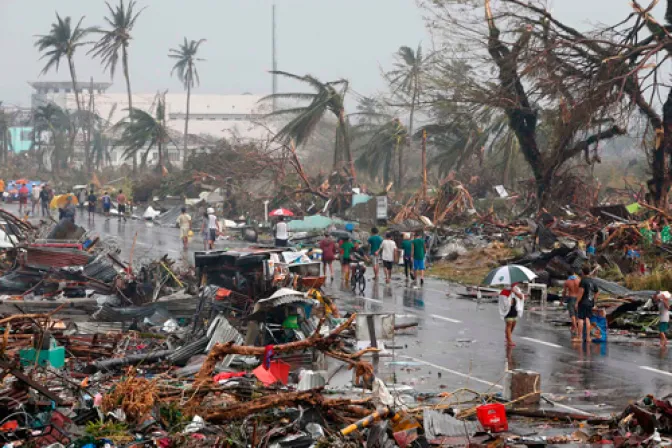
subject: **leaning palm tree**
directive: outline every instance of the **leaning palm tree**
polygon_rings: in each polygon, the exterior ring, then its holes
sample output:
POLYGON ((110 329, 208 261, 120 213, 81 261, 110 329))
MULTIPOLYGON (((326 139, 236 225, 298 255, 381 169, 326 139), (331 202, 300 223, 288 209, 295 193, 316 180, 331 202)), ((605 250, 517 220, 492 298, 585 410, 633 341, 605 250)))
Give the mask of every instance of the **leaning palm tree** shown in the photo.
POLYGON ((348 88, 348 83, 345 79, 324 83, 310 75, 301 76, 282 71, 274 71, 273 74, 278 74, 307 84, 316 92, 312 93, 282 93, 270 95, 261 99, 261 101, 280 99, 298 100, 309 104, 296 107, 278 110, 270 113, 266 117, 284 116, 289 115, 294 117, 276 135, 274 139, 290 145, 292 141, 298 146, 304 144, 312 134, 327 111, 335 115, 338 121, 336 133, 334 157, 334 169, 341 169, 345 157, 353 181, 356 181, 355 167, 350 147, 350 140, 348 134, 348 123, 345 115, 344 98, 348 88))
POLYGON ((165 125, 165 107, 163 101, 159 100, 156 110, 156 116, 139 109, 133 109, 127 118, 115 125, 116 130, 120 131, 120 137, 116 143, 126 148, 122 156, 123 158, 136 160, 138 153, 141 157, 141 165, 146 167, 148 157, 152 149, 156 147, 158 154, 158 169, 162 170, 164 166, 164 158, 163 156, 164 146, 169 140, 168 131, 165 125))
MULTIPOLYGON (((52 169, 57 173, 62 166, 67 166, 68 162, 72 156, 72 146, 65 144, 67 132, 72 132, 71 117, 68 113, 58 106, 52 103, 48 103, 37 108, 34 113, 35 130, 38 134, 38 138, 44 132, 48 132, 51 136, 51 141, 53 145, 53 149, 51 153, 52 169)), ((42 148, 37 156, 39 157, 38 164, 43 165, 45 152, 42 148)))
POLYGON ((183 44, 177 49, 170 49, 168 57, 176 59, 175 65, 172 67, 171 75, 176 71, 178 78, 182 83, 187 92, 186 112, 184 134, 184 155, 185 161, 187 156, 188 134, 188 129, 190 110, 190 99, 192 87, 200 83, 200 81, 195 62, 205 60, 197 57, 199 46, 207 40, 203 39, 196 41, 192 40, 188 42, 185 36, 183 44))
MULTIPOLYGON (((404 96, 407 100, 410 113, 409 122, 409 136, 413 136, 414 118, 416 109, 419 105, 422 88, 422 76, 428 61, 423 57, 422 46, 418 44, 417 51, 407 46, 400 47, 396 56, 398 61, 394 63, 395 69, 386 73, 386 77, 395 94, 404 96)), ((402 187, 401 183, 403 180, 403 163, 404 155, 403 146, 398 153, 399 184, 398 189, 402 187)), ((409 149, 412 141, 408 140, 409 149)))
MULTIPOLYGON (((51 29, 48 35, 39 35, 35 45, 39 51, 43 53, 42 58, 47 60, 41 74, 45 74, 53 68, 58 71, 60 63, 63 59, 67 60, 69 68, 73 91, 75 96, 77 110, 81 116, 82 108, 82 103, 80 100, 80 94, 78 86, 74 60, 74 56, 77 49, 91 43, 84 40, 92 30, 91 28, 83 28, 82 23, 85 17, 80 18, 76 26, 72 27, 71 17, 61 18, 57 12, 56 14, 57 21, 51 25, 51 29)), ((77 128, 75 120, 71 121, 70 138, 70 146, 73 146, 77 133, 77 128)), ((85 146, 85 153, 88 161, 89 148, 89 139, 83 127, 85 146)))
MULTIPOLYGON (((145 8, 135 12, 136 0, 129 0, 128 5, 124 5, 124 0, 120 0, 118 6, 112 7, 109 2, 106 2, 109 12, 109 16, 105 17, 105 21, 109 27, 108 29, 97 29, 94 31, 103 35, 90 52, 95 57, 100 57, 105 70, 109 72, 112 79, 115 74, 120 55, 127 89, 129 119, 133 113, 132 94, 129 71, 128 56, 128 49, 131 38, 131 32, 139 16, 145 8)), ((134 171, 136 168, 136 162, 134 158, 133 163, 134 171)))

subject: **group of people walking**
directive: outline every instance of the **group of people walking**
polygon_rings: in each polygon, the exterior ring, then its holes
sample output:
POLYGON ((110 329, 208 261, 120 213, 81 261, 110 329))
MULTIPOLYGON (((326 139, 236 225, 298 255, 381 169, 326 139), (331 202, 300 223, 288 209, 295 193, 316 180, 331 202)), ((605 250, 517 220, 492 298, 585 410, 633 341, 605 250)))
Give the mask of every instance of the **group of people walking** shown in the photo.
POLYGON ((341 238, 338 242, 333 239, 330 232, 326 232, 324 237, 319 243, 319 247, 322 252, 323 271, 325 276, 329 273, 330 279, 334 277, 333 263, 337 258, 341 264, 342 279, 348 282, 352 263, 366 260, 371 263, 374 273, 374 281, 378 280, 380 273, 380 264, 382 264, 386 283, 391 283, 394 266, 403 258, 406 281, 410 279, 414 282, 419 280, 421 285, 424 285, 424 279, 426 248, 426 244, 422 230, 417 232, 412 240, 410 234, 405 234, 400 248, 394 238, 395 234, 391 232, 387 232, 384 237, 380 235, 379 229, 374 227, 371 231, 371 236, 367 239, 368 249, 368 255, 364 250, 360 241, 353 238, 341 238))

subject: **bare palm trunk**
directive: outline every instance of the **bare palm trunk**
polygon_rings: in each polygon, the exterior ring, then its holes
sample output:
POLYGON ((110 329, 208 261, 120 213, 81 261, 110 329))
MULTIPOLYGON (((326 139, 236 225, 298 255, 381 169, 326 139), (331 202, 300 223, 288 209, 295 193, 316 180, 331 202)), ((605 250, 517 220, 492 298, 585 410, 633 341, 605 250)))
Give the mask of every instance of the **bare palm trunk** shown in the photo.
MULTIPOLYGON (((409 124, 408 145, 409 153, 412 153, 412 143, 414 123, 414 119, 415 107, 417 99, 417 84, 414 88, 412 97, 412 101, 410 111, 409 124)), ((398 156, 398 180, 397 191, 401 192, 403 188, 404 174, 404 149, 403 144, 400 148, 398 156)))
POLYGON ((344 153, 348 166, 353 183, 353 185, 356 184, 356 174, 354 165, 354 161, 352 155, 350 147, 350 143, 348 133, 347 124, 345 120, 345 112, 342 108, 339 114, 339 125, 341 133, 343 140, 343 147, 344 153))
MULTIPOLYGON (((75 97, 79 118, 82 118, 82 104, 77 84, 77 79, 74 62, 71 55, 68 59, 69 68, 71 76, 71 80, 75 97)), ((90 151, 90 147, 89 132, 87 132, 86 127, 82 125, 82 132, 84 140, 84 162, 86 171, 88 174, 90 167, 88 166, 90 151)), ((73 120, 72 127, 72 135, 70 141, 72 152, 74 152, 76 136, 78 131, 76 124, 78 120, 73 120)))
MULTIPOLYGON (((132 101, 132 93, 130 81, 130 77, 128 67, 128 55, 126 45, 123 45, 122 50, 122 61, 127 90, 128 103, 129 113, 129 120, 132 124, 132 108, 133 110, 132 101)), ((133 174, 137 174, 137 162, 136 155, 138 154, 133 154, 133 174)))
MULTIPOLYGON (((188 146, 187 142, 188 138, 188 129, 190 114, 190 102, 191 88, 191 84, 189 81, 187 84, 187 95, 186 114, 185 121, 184 136, 183 163, 186 162, 188 146)), ((192 152, 192 158, 194 155, 192 152)))

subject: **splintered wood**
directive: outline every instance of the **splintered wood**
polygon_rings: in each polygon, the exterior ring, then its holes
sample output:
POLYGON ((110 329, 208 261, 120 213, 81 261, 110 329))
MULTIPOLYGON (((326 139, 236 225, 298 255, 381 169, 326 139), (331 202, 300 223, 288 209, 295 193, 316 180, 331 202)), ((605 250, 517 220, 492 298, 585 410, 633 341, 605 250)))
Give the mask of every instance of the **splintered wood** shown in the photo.
POLYGON ((405 220, 412 219, 417 219, 421 216, 431 217, 433 223, 437 225, 442 223, 449 218, 467 213, 473 213, 477 216, 479 216, 475 211, 473 199, 468 191, 460 182, 453 180, 448 180, 441 184, 433 197, 423 197, 423 192, 421 191, 415 194, 401 209, 392 220, 393 223, 399 223, 405 220))

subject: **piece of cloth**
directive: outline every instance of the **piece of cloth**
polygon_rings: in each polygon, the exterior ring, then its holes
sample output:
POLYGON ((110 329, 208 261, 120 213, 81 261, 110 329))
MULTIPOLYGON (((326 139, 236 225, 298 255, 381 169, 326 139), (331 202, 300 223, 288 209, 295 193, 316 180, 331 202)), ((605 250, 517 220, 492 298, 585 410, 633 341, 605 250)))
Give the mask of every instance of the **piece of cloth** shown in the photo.
POLYGON ((512 307, 516 307, 516 317, 523 317, 524 307, 524 300, 521 300, 522 292, 518 286, 508 287, 501 291, 498 297, 498 305, 501 319, 505 319, 509 314, 512 307))
POLYGON ((577 298, 569 296, 570 297, 565 297, 566 305, 570 318, 576 317, 577 315, 577 311, 576 306, 577 302, 577 298))
POLYGON ((289 240, 288 227, 287 222, 281 221, 276 224, 275 231, 275 235, 276 239, 283 240, 289 240))
POLYGON ((270 369, 271 362, 274 354, 273 345, 267 345, 264 350, 263 365, 266 370, 270 369))
POLYGON ((370 246, 370 255, 374 255, 380 248, 383 242, 383 238, 379 235, 373 235, 369 237, 367 241, 370 246))
POLYGON ((381 257, 384 262, 393 262, 394 260, 395 254, 397 247, 394 241, 390 239, 383 240, 381 247, 381 251, 382 257, 381 257))
POLYGON ((607 341, 608 329, 608 325, 606 317, 595 315, 590 318, 591 326, 591 332, 592 342, 598 343, 607 341))
POLYGON ((322 251, 322 258, 323 262, 331 262, 335 259, 336 253, 336 245, 334 241, 330 238, 326 238, 320 241, 319 246, 322 251))
POLYGON ((209 214, 208 217, 208 229, 217 229, 217 217, 213 214, 209 214))
POLYGON ((354 248, 354 244, 351 241, 347 240, 348 241, 344 241, 341 245, 341 253, 344 260, 345 262, 345 259, 350 259, 351 253, 354 248))
POLYGON ((425 254, 425 242, 423 238, 417 238, 412 241, 413 249, 413 259, 416 260, 423 260, 424 262, 425 254))
POLYGON ((425 269, 425 260, 423 259, 419 260, 414 258, 413 263, 414 270, 419 271, 424 271, 425 269))
POLYGON ((191 220, 192 220, 191 216, 185 213, 179 215, 176 221, 177 224, 179 225, 180 229, 190 229, 191 225, 191 220))
POLYGON ((580 282, 579 287, 583 289, 583 294, 581 299, 579 302, 579 306, 583 306, 592 308, 594 305, 594 297, 598 290, 598 289, 594 282, 589 278, 583 277, 580 282))

